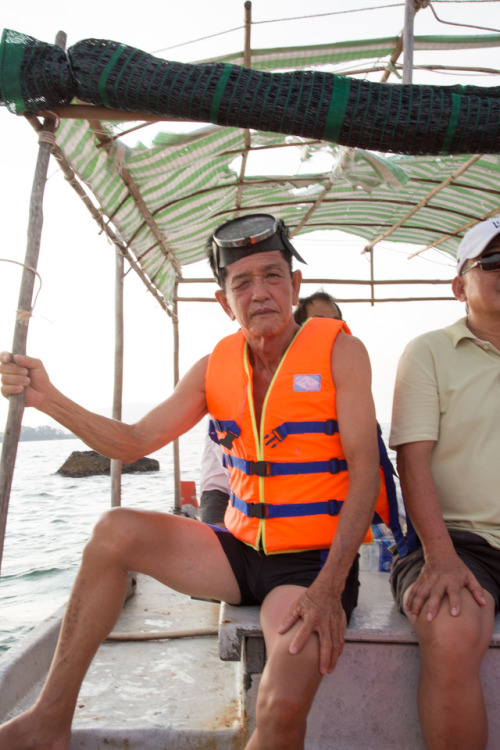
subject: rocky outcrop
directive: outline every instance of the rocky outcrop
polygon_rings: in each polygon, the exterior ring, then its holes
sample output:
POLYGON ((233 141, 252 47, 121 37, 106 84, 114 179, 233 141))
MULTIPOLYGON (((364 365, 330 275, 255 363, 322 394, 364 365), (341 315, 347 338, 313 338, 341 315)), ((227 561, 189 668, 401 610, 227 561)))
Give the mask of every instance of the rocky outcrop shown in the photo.
MULTIPOLYGON (((58 470, 57 473, 63 476, 74 477, 82 477, 96 475, 110 475, 110 460, 94 451, 73 451, 63 464, 58 470)), ((146 457, 129 464, 122 464, 122 473, 145 472, 158 471, 160 467, 158 460, 146 457)))

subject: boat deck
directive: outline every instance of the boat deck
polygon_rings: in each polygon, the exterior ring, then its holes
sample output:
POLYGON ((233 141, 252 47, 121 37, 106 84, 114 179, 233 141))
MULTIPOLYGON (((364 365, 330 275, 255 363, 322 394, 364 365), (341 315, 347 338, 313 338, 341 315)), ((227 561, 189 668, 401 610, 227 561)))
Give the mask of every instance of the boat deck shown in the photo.
MULTIPOLYGON (((242 750, 254 725, 255 700, 265 655, 257 607, 234 607, 196 600, 173 592, 148 577, 138 576, 137 593, 127 601, 114 632, 140 632, 208 630, 211 635, 165 640, 106 642, 101 646, 83 684, 75 716, 70 750, 242 750)), ((393 606, 386 573, 361 573, 360 600, 347 631, 344 652, 334 673, 324 678, 309 717, 306 750, 325 750, 335 737, 335 750, 419 750, 423 748, 416 710, 416 691, 419 663, 418 647, 411 625, 393 606)), ((33 704, 49 665, 63 612, 58 612, 37 628, 26 640, 0 658, 0 722, 33 704)), ((497 709, 500 692, 500 617, 498 617, 493 641, 484 661, 482 675, 490 723, 490 750, 500 747, 500 716, 497 709)))
MULTIPOLYGON (((182 750, 202 748, 217 750, 234 750, 242 745, 241 700, 241 666, 239 662, 222 662, 218 654, 217 637, 219 605, 176 594, 147 576, 138 576, 137 591, 126 603, 114 632, 188 631, 195 629, 207 629, 216 635, 165 640, 106 642, 100 647, 81 688, 75 716, 71 750, 182 750)), ((32 704, 40 688, 54 646, 60 620, 60 612, 31 634, 32 650, 25 642, 0 659, 0 720, 16 714, 32 704), (35 666, 36 678, 27 686, 23 678, 35 666), (33 650, 38 654, 35 664, 33 650)))

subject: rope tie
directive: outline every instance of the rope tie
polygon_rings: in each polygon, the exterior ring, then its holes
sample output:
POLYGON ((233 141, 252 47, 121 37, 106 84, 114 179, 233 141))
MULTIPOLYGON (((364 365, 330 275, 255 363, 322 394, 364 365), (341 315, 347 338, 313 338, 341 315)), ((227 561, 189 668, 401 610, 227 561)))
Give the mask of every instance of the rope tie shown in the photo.
POLYGON ((56 139, 55 134, 46 130, 40 130, 38 140, 39 144, 43 143, 47 143, 53 148, 56 144, 56 139))
POLYGON ((31 312, 24 310, 19 309, 17 310, 16 311, 16 318, 17 320, 21 325, 28 326, 30 318, 32 317, 32 312, 31 312))
POLYGON ((37 301, 42 285, 42 279, 38 271, 34 268, 23 263, 10 259, 4 258, 0 258, 0 262, 11 263, 20 266, 26 270, 31 272, 39 279, 39 287, 37 291, 30 311, 19 309, 16 310, 16 320, 23 325, 28 326, 31 317, 37 301))

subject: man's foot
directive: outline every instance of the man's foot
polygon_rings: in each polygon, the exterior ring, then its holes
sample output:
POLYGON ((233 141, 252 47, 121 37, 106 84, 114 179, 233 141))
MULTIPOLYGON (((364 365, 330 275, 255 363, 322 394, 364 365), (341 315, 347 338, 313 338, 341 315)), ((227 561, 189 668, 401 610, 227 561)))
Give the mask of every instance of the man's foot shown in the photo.
POLYGON ((34 710, 30 709, 0 726, 0 750, 68 750, 70 744, 71 730, 56 735, 53 724, 48 727, 38 721, 34 710))

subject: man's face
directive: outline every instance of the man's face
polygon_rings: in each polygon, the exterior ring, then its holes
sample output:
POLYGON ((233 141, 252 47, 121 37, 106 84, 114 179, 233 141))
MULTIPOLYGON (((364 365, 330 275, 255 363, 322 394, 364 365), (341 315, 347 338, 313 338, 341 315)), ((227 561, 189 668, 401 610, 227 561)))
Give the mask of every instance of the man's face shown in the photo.
POLYGON ((292 305, 297 304, 301 275, 299 271, 290 274, 289 266, 279 251, 270 251, 245 257, 228 266, 225 291, 220 290, 216 293, 216 297, 230 317, 237 320, 244 332, 256 336, 276 335, 292 321, 292 305))
MULTIPOLYGON (((453 291, 459 300, 467 302, 471 313, 500 313, 500 270, 484 271, 481 267, 476 266, 461 276, 454 279, 453 291)), ((484 258, 496 254, 500 254, 500 235, 493 239, 479 257, 484 258)), ((475 260, 468 260, 465 269, 474 264, 475 260)))

